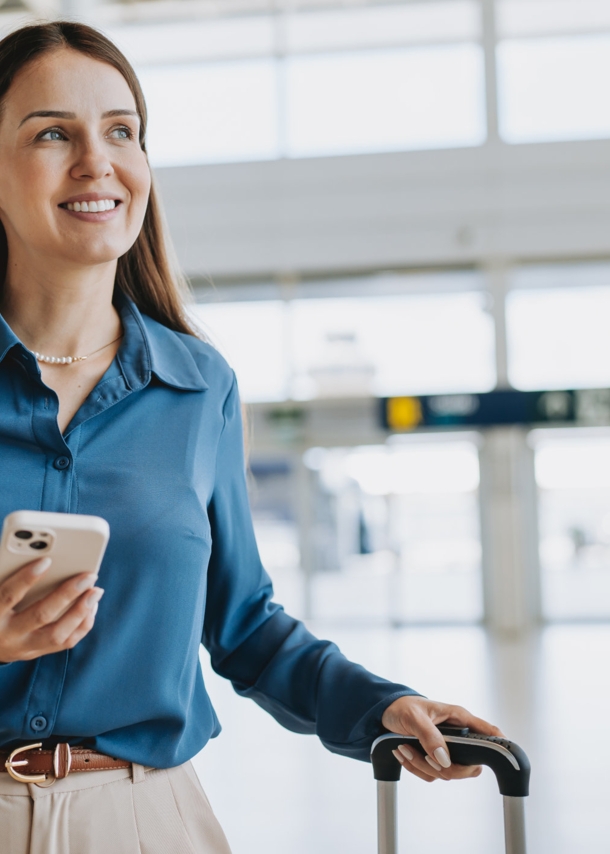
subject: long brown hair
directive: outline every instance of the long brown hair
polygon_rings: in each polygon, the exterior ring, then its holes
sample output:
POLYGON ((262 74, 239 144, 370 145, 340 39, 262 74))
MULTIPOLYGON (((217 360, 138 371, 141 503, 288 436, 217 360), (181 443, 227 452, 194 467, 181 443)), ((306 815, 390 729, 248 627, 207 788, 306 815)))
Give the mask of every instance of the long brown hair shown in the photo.
MULTIPOLYGON (((134 244, 118 261, 115 285, 134 301, 141 311, 173 330, 202 337, 189 322, 185 312, 185 305, 189 292, 187 282, 172 262, 172 253, 157 193, 153 182, 142 228, 134 244)), ((64 48, 72 49, 116 68, 123 76, 133 94, 140 120, 139 140, 142 150, 146 152, 147 109, 141 87, 132 66, 118 48, 100 32, 82 23, 63 21, 29 25, 16 30, 0 41, 0 119, 2 114, 3 101, 16 75, 23 67, 49 52, 64 48)), ((8 253, 5 229, 0 222, 0 288, 6 276, 8 253)))

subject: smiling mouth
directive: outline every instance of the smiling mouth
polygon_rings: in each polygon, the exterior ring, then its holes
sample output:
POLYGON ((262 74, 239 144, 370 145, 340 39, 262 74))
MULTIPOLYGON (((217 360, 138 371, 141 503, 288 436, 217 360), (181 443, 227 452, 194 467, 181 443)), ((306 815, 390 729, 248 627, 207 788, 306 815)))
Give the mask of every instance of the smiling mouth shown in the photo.
POLYGON ((108 211, 113 209, 121 204, 120 200, 110 199, 103 199, 96 201, 87 201, 62 203, 58 206, 69 211, 95 213, 108 211))

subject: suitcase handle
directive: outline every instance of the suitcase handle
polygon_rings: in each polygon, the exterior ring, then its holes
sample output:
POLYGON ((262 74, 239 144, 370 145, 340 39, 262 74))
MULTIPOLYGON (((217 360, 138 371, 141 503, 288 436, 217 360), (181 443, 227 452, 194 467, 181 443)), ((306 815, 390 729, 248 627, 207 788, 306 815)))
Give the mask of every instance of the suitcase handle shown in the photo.
MULTIPOLYGON (((452 762, 464 765, 486 765, 494 771, 501 795, 512 797, 526 797, 529 793, 530 764, 526 754, 519 746, 507 739, 462 731, 460 735, 444 734, 452 762)), ((371 748, 371 760, 376 780, 390 782, 399 781, 401 773, 401 766, 392 753, 400 744, 406 744, 425 755, 425 751, 416 737, 389 733, 376 739, 371 748)))
MULTIPOLYGON (((530 763, 524 751, 517 745, 507 739, 470 733, 467 728, 444 727, 440 725, 440 729, 446 741, 452 761, 464 765, 487 765, 494 771, 503 800, 504 811, 505 844, 507 854, 526 854, 524 799, 529 794, 530 763)), ((378 791, 378 854, 397 854, 397 835, 396 790, 402 767, 391 752, 403 743, 426 754, 416 737, 389 733, 376 739, 371 748, 371 758, 378 791)))

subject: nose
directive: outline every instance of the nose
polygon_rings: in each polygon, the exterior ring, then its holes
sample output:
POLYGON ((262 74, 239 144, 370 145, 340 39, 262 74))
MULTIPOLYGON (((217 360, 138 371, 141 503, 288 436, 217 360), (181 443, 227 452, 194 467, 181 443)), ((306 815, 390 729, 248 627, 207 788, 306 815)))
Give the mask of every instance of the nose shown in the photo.
POLYGON ((98 179, 106 177, 113 174, 114 170, 105 148, 103 142, 95 139, 88 139, 82 143, 79 147, 76 160, 71 169, 71 177, 78 179, 98 179))

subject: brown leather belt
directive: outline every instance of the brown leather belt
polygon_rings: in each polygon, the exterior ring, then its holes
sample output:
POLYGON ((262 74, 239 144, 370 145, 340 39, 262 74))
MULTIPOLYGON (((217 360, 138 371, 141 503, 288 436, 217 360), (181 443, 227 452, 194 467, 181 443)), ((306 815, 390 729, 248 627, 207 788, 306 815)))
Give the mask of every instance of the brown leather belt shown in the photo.
POLYGON ((18 747, 10 753, 0 751, 0 771, 6 771, 17 781, 27 783, 35 783, 40 786, 50 786, 58 779, 66 778, 70 772, 86 772, 130 768, 132 763, 125 760, 117 759, 96 751, 84 748, 72 748, 66 743, 60 743, 52 750, 42 750, 42 742, 18 747))

